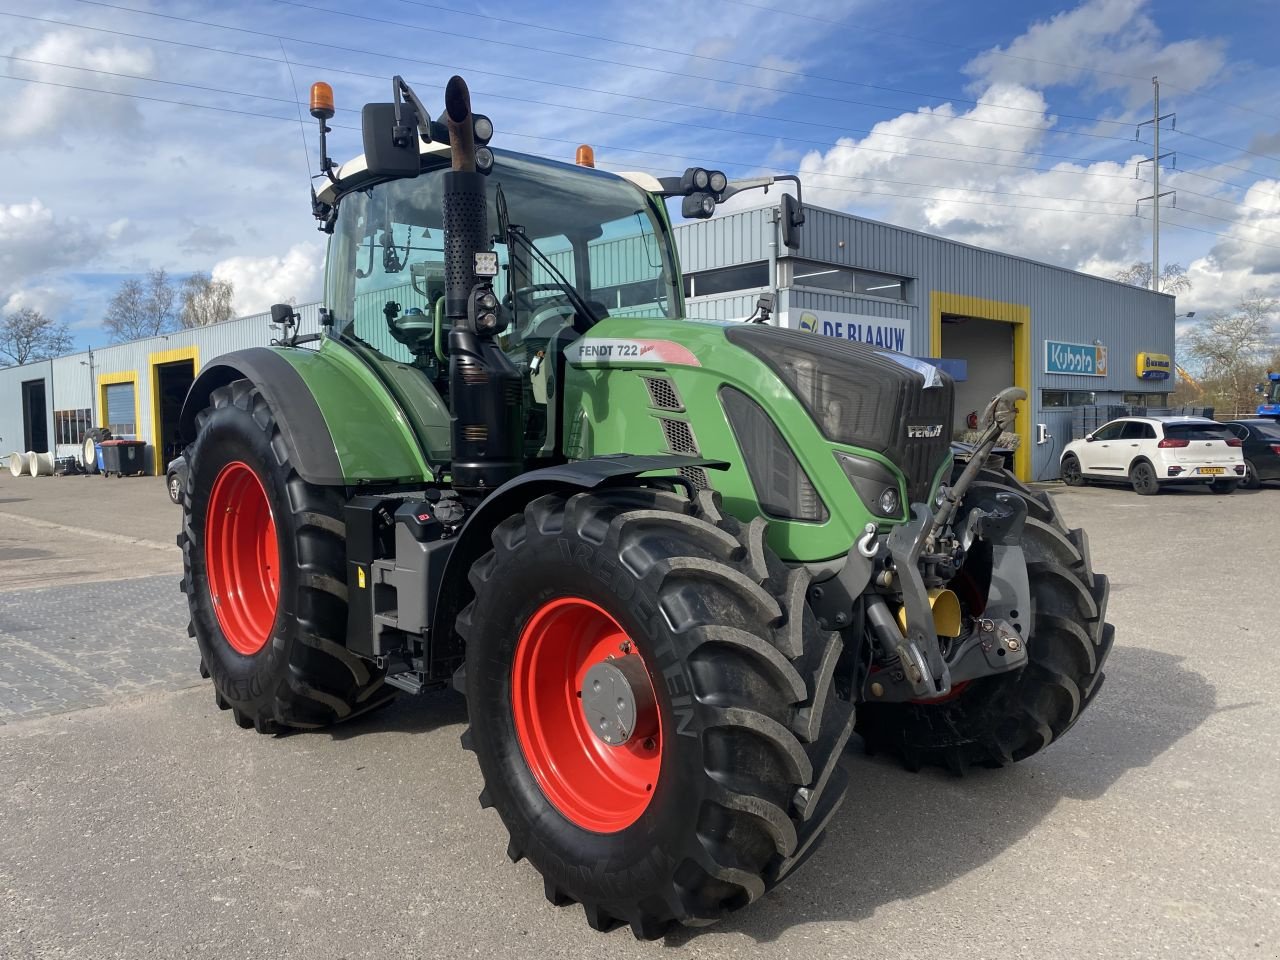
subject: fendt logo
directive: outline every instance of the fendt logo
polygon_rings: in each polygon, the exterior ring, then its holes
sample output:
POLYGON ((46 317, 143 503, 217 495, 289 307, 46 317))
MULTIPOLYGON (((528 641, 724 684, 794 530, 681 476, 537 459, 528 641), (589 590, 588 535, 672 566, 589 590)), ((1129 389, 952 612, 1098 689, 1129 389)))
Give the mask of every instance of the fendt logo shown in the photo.
POLYGON ((907 437, 911 439, 928 439, 937 438, 942 435, 943 428, 943 424, 930 424, 926 425, 907 425, 907 437))

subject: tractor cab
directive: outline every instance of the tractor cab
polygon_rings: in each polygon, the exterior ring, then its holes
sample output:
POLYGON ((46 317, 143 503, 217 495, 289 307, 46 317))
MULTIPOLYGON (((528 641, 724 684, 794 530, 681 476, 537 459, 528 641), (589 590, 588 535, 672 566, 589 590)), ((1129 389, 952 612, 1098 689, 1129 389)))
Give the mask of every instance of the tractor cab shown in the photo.
MULTIPOLYGON (((554 454, 556 396, 563 371, 560 359, 566 346, 606 317, 678 318, 683 314, 682 288, 669 225, 662 200, 621 177, 594 169, 495 149, 486 178, 485 205, 496 272, 491 279, 499 330, 493 340, 519 373, 525 395, 524 455, 532 460, 554 454)), ((428 149, 421 153, 421 173, 415 177, 368 183, 363 157, 344 167, 320 199, 337 205, 326 273, 326 299, 335 335, 374 355, 381 364, 415 367, 441 398, 441 417, 449 397, 449 336, 443 196, 449 153, 428 149)))

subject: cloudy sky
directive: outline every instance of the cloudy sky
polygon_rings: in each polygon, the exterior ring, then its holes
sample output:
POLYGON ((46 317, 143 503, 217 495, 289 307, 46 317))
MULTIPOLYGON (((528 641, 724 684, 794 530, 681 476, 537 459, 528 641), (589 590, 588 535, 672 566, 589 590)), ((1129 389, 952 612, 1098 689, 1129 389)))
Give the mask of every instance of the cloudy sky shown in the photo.
MULTIPOLYGON (((1137 140, 1137 122, 1151 118, 1152 74, 1162 79, 1162 112, 1176 112, 1176 128, 1162 132, 1163 188, 1178 192, 1163 212, 1162 260, 1185 264, 1195 285, 1178 310, 1220 310, 1254 287, 1280 295, 1280 12, 1274 1, 1111 0, 888 3, 883 0, 706 0, 702 2, 594 0, 465 3, 461 0, 162 0, 0 0, 0 310, 32 305, 71 323, 80 346, 106 342, 99 325, 105 302, 123 278, 161 266, 178 276, 201 269, 234 281, 240 313, 319 297, 324 245, 309 215, 307 165, 294 102, 316 78, 332 82, 340 105, 330 152, 339 161, 359 152, 359 106, 388 96, 390 75, 403 73, 430 106, 454 71, 468 77, 477 108, 495 119, 497 146, 569 159, 579 141, 593 143, 600 166, 674 173, 697 161, 743 177, 763 170, 802 172, 812 202, 1103 275, 1150 256, 1150 202, 1134 206, 1149 190, 1150 125, 1137 140)), ((306 117, 306 139, 316 166, 315 122, 306 117)))

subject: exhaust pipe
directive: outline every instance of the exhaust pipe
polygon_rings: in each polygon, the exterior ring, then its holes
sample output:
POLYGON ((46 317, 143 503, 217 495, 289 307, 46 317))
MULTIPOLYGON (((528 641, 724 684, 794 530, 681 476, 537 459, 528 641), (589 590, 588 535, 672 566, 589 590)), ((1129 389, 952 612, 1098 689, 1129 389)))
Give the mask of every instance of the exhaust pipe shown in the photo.
POLYGON ((452 326, 449 335, 449 381, 452 451, 451 474, 455 488, 482 497, 524 470, 525 399, 522 375, 490 335, 478 333, 470 303, 473 291, 490 279, 475 276, 475 254, 491 249, 487 218, 486 177, 477 171, 474 124, 468 88, 463 78, 454 75, 446 85, 445 104, 453 168, 443 174, 443 212, 446 283, 445 314, 452 326))

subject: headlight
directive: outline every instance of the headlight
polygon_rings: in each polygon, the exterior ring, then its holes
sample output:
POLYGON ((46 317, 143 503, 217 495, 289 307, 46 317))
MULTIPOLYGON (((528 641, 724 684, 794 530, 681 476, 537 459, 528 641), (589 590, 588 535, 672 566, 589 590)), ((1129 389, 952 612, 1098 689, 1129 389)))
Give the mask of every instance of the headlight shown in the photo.
POLYGON ((903 514, 900 487, 900 479, 897 473, 881 462, 870 458, 842 452, 835 452, 835 457, 861 500, 874 514, 887 519, 903 519, 903 514))
POLYGON ((897 488, 885 488, 878 499, 878 505, 882 513, 887 516, 898 515, 900 506, 897 488))

